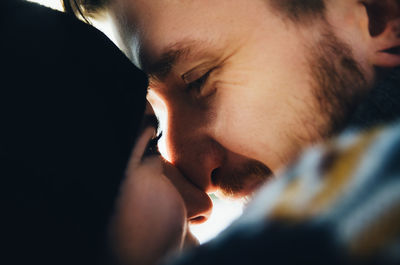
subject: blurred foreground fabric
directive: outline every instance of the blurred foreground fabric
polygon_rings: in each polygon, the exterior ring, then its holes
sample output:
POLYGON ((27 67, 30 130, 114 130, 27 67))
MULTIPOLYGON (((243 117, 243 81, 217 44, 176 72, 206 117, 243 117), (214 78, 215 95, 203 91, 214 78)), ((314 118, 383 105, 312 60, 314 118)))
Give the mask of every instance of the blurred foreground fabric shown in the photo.
POLYGON ((188 253, 170 264, 400 264, 400 122, 392 126, 376 128, 362 133, 351 131, 345 133, 336 139, 310 149, 295 163, 273 182, 262 188, 244 212, 241 218, 214 240, 188 253))

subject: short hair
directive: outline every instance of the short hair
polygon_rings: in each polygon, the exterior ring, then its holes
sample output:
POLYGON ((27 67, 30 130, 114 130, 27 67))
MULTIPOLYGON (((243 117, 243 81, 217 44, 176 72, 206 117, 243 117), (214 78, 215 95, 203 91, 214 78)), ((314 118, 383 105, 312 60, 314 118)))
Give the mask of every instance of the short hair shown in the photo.
POLYGON ((103 11, 107 5, 111 0, 62 0, 63 7, 65 12, 70 14, 76 17, 85 20, 86 22, 90 22, 86 19, 89 17, 94 17, 103 11))
POLYGON ((299 23, 312 20, 316 18, 324 18, 325 12, 325 0, 263 0, 271 7, 291 20, 295 22, 299 22, 299 23))
MULTIPOLYGON (((284 15, 288 18, 295 22, 301 22, 308 21, 312 18, 324 17, 325 5, 325 0, 262 0, 267 2, 270 6, 284 15)), ((66 12, 72 14, 77 17, 81 17, 83 19, 87 21, 86 17, 94 16, 102 11, 106 7, 109 2, 114 0, 62 0, 63 5, 66 12)))

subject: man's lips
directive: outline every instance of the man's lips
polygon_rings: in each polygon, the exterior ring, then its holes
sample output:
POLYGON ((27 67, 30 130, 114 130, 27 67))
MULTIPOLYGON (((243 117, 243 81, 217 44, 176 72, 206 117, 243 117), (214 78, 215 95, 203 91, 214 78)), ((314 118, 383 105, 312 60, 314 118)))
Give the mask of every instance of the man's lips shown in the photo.
POLYGON ((243 184, 243 189, 234 195, 235 197, 239 198, 243 197, 247 197, 255 193, 259 188, 265 184, 272 178, 272 174, 265 179, 256 178, 258 179, 251 179, 251 178, 243 184))
POLYGON ((271 175, 263 175, 263 177, 253 175, 249 176, 243 177, 243 182, 242 180, 240 185, 241 189, 232 190, 228 190, 226 187, 218 189, 217 194, 218 197, 225 197, 229 198, 234 199, 250 198, 259 188, 267 183, 272 179, 273 179, 273 174, 269 174, 271 175))
POLYGON ((234 164, 234 166, 228 164, 213 171, 212 180, 214 186, 218 188, 218 192, 216 192, 224 197, 238 198, 248 196, 256 191, 262 184, 271 179, 273 175, 271 170, 264 164, 256 160, 246 160, 246 161, 239 163, 234 164))

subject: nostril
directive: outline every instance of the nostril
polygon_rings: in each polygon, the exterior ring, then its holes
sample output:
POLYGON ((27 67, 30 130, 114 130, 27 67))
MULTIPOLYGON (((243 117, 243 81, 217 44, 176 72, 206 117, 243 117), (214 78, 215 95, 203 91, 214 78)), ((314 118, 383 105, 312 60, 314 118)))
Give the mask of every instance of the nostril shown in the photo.
POLYGON ((217 186, 218 184, 218 173, 220 170, 219 168, 215 168, 211 173, 211 181, 213 185, 213 186, 217 186))
POLYGON ((204 216, 198 216, 196 217, 191 219, 188 221, 192 224, 199 224, 203 223, 208 219, 204 216))

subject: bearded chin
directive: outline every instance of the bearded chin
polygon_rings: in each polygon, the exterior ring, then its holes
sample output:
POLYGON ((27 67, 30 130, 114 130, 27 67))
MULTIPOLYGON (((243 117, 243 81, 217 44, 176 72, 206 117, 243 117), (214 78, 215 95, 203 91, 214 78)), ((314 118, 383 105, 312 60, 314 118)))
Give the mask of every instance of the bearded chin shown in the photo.
POLYGON ((316 126, 319 136, 323 139, 333 136, 337 134, 344 129, 353 113, 360 102, 365 96, 370 89, 364 73, 359 65, 354 58, 353 54, 349 46, 339 40, 331 30, 325 29, 324 34, 320 41, 310 47, 309 63, 312 79, 313 94, 316 102, 317 111, 321 116, 322 124, 316 126))

